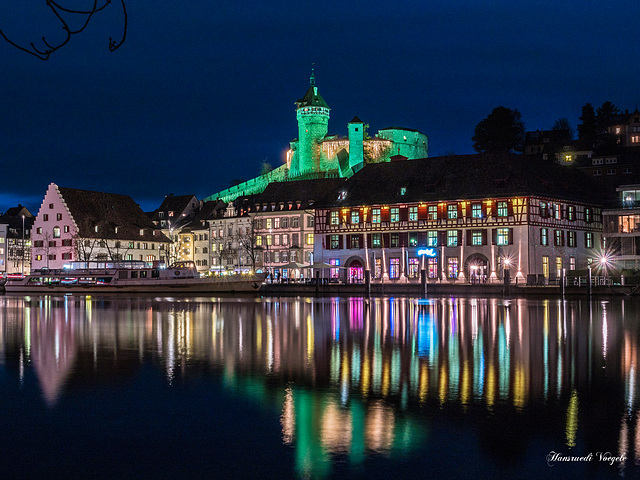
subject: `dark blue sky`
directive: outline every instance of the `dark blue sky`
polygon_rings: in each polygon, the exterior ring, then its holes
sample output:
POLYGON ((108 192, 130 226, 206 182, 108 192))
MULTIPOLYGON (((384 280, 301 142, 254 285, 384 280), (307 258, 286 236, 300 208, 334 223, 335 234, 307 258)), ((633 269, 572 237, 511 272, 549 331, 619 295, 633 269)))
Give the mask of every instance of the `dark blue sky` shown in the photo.
MULTIPOLYGON (((640 44, 635 35, 640 8, 637 1, 621 1, 613 5, 592 1, 576 1, 343 2, 266 2, 156 1, 125 0, 128 23, 126 41, 116 52, 108 52, 109 37, 120 38, 124 14, 117 0, 93 16, 87 27, 44 62, 0 40, 1 83, 0 106, 0 156, 3 166, 0 187, 0 211, 20 202, 37 211, 48 184, 128 194, 148 210, 158 206, 166 194, 196 194, 199 199, 227 187, 232 179, 256 177, 265 159, 274 166, 281 165, 288 142, 297 136, 294 102, 305 94, 313 61, 320 92, 331 108, 330 133, 346 134, 346 123, 356 115, 370 125, 370 134, 391 125, 416 128, 430 137, 430 156, 471 153, 474 126, 499 105, 520 110, 527 130, 548 129, 559 117, 567 117, 575 129, 582 105, 590 101, 596 108, 608 99, 620 108, 634 110, 639 103, 640 44)), ((13 40, 27 46, 45 36, 51 45, 64 34, 44 1, 4 0, 0 9, 0 29, 13 40)), ((61 7, 90 9, 94 0, 58 0, 61 7)))

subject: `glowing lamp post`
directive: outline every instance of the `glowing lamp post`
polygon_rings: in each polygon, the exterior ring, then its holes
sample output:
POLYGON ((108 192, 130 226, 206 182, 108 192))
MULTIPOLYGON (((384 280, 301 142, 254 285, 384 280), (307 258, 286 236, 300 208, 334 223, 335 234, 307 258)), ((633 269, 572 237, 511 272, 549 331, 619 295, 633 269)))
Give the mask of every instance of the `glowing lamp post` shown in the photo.
POLYGON ((509 296, 510 292, 510 264, 511 262, 509 258, 504 258, 503 261, 503 272, 504 290, 504 294, 509 296))
POLYGON ((602 253, 599 257, 598 262, 602 271, 604 272, 604 284, 608 283, 607 282, 607 269, 611 264, 610 260, 610 256, 606 253, 602 253))

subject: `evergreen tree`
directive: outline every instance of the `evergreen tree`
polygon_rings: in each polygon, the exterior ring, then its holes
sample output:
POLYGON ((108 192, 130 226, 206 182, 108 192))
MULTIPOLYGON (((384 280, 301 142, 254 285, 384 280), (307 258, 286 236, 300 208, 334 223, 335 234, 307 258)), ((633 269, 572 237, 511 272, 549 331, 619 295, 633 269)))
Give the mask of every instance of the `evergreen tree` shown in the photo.
POLYGON ((608 135, 608 128, 611 124, 614 117, 620 113, 619 109, 609 101, 605 101, 602 106, 597 109, 596 116, 596 127, 598 135, 608 135))
POLYGON ((588 103, 582 107, 582 113, 580 117, 580 124, 578 124, 578 139, 594 143, 597 135, 596 116, 593 106, 589 103, 588 103))
POLYGON ((472 139, 474 149, 478 152, 488 152, 492 153, 507 152, 521 152, 523 148, 524 136, 524 125, 521 119, 521 115, 519 111, 500 106, 495 108, 488 116, 476 125, 472 139))

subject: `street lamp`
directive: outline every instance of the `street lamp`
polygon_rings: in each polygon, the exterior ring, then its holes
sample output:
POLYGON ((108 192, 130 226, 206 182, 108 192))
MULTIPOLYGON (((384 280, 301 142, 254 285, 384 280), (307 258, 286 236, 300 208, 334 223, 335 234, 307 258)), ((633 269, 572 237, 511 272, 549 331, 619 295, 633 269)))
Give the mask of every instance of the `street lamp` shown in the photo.
POLYGON ((21 273, 24 278, 24 267, 25 247, 25 238, 24 240, 25 234, 25 216, 23 213, 22 218, 22 252, 21 269, 21 273))

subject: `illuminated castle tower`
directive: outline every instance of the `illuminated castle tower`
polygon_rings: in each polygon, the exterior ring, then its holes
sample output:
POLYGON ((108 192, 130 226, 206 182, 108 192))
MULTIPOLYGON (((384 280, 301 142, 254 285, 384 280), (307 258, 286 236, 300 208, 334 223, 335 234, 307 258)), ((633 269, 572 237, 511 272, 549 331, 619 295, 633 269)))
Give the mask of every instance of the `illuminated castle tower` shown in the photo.
POLYGON ((328 135, 329 107, 318 91, 313 70, 312 70, 309 87, 304 97, 295 102, 298 127, 298 138, 291 141, 283 163, 269 172, 216 193, 203 200, 210 201, 218 199, 228 202, 240 196, 262 193, 269 183, 318 178, 348 178, 368 164, 372 163, 389 162, 392 157, 412 159, 428 157, 428 137, 416 130, 399 127, 389 127, 381 130, 372 138, 367 133, 367 126, 356 116, 348 125, 348 136, 328 135))
POLYGON ((349 153, 349 166, 352 170, 363 164, 364 160, 364 123, 356 116, 348 125, 349 153))
POLYGON ((303 98, 296 101, 296 113, 298 125, 298 141, 293 153, 289 175, 295 177, 309 173, 317 173, 321 171, 321 164, 322 152, 321 143, 328 133, 329 107, 319 93, 315 81, 313 70, 310 79, 310 86, 303 98))

